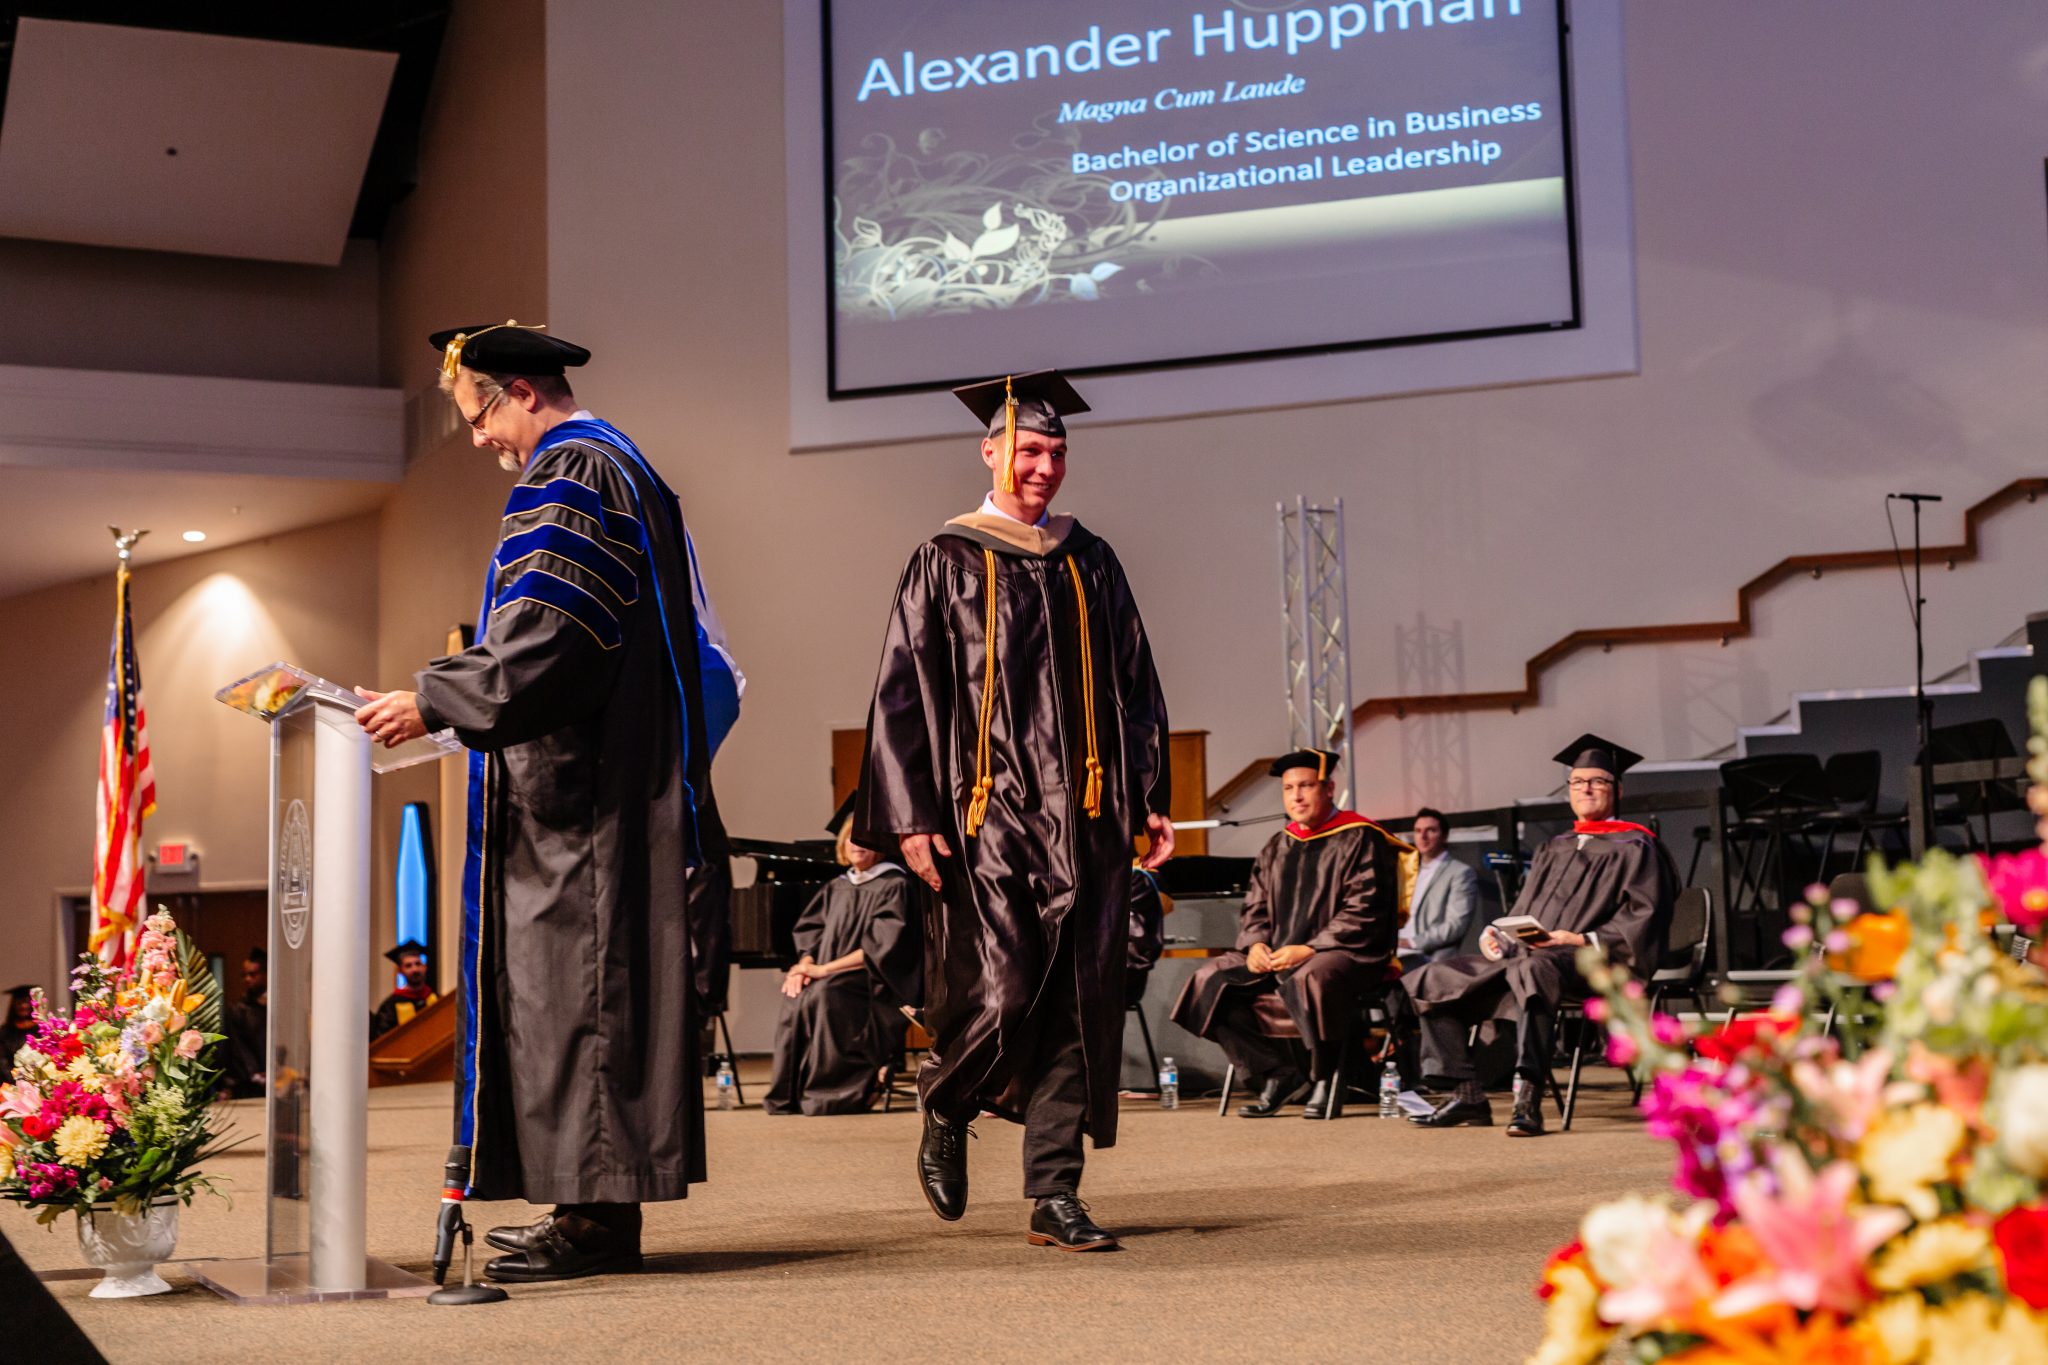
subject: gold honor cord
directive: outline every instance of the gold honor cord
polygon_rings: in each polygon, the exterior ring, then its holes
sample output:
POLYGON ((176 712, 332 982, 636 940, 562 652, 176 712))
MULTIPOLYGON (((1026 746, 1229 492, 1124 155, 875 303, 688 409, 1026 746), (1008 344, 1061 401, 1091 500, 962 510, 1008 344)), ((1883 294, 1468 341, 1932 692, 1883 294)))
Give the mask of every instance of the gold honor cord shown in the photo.
POLYGON ((1089 627, 1088 605, 1081 577, 1073 556, 1069 554, 1067 561, 1074 587, 1079 615, 1080 648, 1083 677, 1083 693, 1087 775, 1083 799, 1084 810, 1091 819, 1100 816, 1102 791, 1102 767, 1099 761, 1093 680, 1092 649, 1089 627))
POLYGON ((976 838, 985 819, 992 786, 991 763, 991 729, 997 665, 997 565, 993 550, 984 549, 986 577, 985 590, 986 605, 985 650, 987 658, 984 685, 979 717, 977 751, 977 778, 966 814, 965 833, 968 838, 976 838))
POLYGON ((1013 376, 1006 376, 1005 419, 1005 457, 998 488, 1006 494, 1014 494, 1016 490, 1015 468, 1016 442, 1016 417, 1018 405, 1012 389, 1013 376))
POLYGON ((494 325, 480 329, 474 333, 457 333, 444 347, 443 375, 453 378, 462 366, 462 354, 468 342, 489 332, 509 328, 538 331, 545 331, 547 324, 520 324, 509 318, 506 323, 494 325))

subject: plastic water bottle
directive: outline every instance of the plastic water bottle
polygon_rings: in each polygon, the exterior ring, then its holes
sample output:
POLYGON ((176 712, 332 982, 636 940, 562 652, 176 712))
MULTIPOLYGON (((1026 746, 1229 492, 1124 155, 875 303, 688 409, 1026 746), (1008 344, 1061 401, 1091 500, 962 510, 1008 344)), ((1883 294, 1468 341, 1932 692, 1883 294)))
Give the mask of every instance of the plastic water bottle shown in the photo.
POLYGON ((1394 1118, 1399 1115, 1398 1096, 1400 1081, 1397 1063, 1390 1053, 1385 1062, 1380 1080, 1378 1113, 1380 1118, 1394 1118))
POLYGON ((1178 1109, 1178 1077, 1177 1066, 1173 1058, 1169 1056, 1162 1059, 1158 1076, 1161 1108, 1167 1110, 1178 1109))
POLYGON ((721 1110, 734 1110, 737 1106, 737 1099, 735 1089, 736 1078, 730 1058, 721 1058, 715 1078, 717 1097, 717 1107, 721 1110))

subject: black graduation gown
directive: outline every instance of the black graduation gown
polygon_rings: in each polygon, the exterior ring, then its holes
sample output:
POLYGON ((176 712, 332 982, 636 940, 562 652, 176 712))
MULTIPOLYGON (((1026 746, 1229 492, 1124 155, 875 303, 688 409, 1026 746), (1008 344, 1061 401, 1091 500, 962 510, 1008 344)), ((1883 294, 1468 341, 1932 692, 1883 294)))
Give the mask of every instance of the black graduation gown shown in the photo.
POLYGON ((860 949, 865 968, 810 982, 796 998, 782 998, 770 1088, 762 1105, 767 1112, 817 1114, 865 1112, 871 1105, 878 1087, 878 1073, 900 1049, 906 1021, 900 1007, 918 1008, 922 999, 922 910, 912 877, 892 866, 857 885, 844 875, 828 883, 814 895, 794 929, 797 951, 823 964, 860 949))
POLYGON ((471 751, 470 860, 465 876, 464 1037, 457 1073, 457 1141, 472 1147, 471 1196, 548 1203, 676 1200, 705 1175, 701 1081, 685 873, 696 857, 695 802, 709 788, 690 576, 674 497, 652 472, 610 443, 581 436, 534 453, 509 498, 477 645, 429 664, 416 683, 429 728, 450 724, 471 751))
POLYGON ((1038 532, 970 516, 956 520, 913 552, 892 607, 869 723, 854 838, 867 847, 893 850, 901 833, 943 834, 955 856, 936 859, 944 884, 929 923, 925 1018, 936 1040, 919 1077, 925 1103, 943 1113, 968 1114, 984 1108, 1020 1123, 1034 1076, 1022 1074, 1037 1048, 1034 1009, 1061 941, 1070 942, 1087 1081, 1086 1129, 1098 1148, 1113 1145, 1120 1069, 1132 843, 1150 813, 1167 814, 1169 786, 1166 712, 1143 625, 1123 572, 1110 546, 1067 517, 1038 532), (974 839, 964 837, 965 817, 976 782, 990 587, 996 603, 996 679, 989 727, 992 785, 985 822, 974 839), (1092 697, 1101 786, 1099 814, 1085 813, 1087 697, 1092 697), (1088 656, 1083 656, 1077 577, 1087 605, 1088 656))
POLYGON ((410 1019, 438 998, 431 993, 426 993, 415 999, 394 991, 381 1002, 371 1016, 369 1037, 374 1041, 410 1019), (413 1011, 401 1017, 401 1004, 411 1004, 413 1011))
POLYGON ((1313 832, 1291 823, 1270 839, 1254 860, 1234 949, 1211 959, 1190 977, 1174 1007, 1173 1022, 1199 1035, 1208 1036, 1228 990, 1277 990, 1306 1042, 1338 1040, 1356 1031, 1362 1002, 1385 976, 1397 943, 1401 879, 1399 858, 1409 847, 1356 813, 1340 811, 1313 832), (1308 961, 1287 973, 1252 973, 1247 964, 1248 949, 1259 942, 1275 948, 1302 943, 1317 950, 1308 961))
MULTIPOLYGON (((1546 928, 1596 936, 1611 962, 1646 973, 1655 972, 1680 882, 1674 862, 1659 840, 1645 830, 1589 835, 1582 850, 1576 834, 1562 834, 1538 848, 1512 914, 1531 916, 1546 928)), ((1582 998, 1588 990, 1575 965, 1576 947, 1532 949, 1511 942, 1506 956, 1496 962, 1479 955, 1461 955, 1419 966, 1404 982, 1420 1013, 1447 1007, 1474 1021, 1520 1019, 1526 1000, 1539 998, 1553 1009, 1566 997, 1582 998)))

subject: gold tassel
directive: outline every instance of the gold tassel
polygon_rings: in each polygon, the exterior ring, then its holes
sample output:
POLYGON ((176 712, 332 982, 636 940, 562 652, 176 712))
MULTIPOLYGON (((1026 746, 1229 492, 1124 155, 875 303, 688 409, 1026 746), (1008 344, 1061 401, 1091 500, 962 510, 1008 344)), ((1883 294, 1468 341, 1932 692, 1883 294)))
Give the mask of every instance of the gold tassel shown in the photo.
POLYGON ((1015 477, 1016 427, 1017 402, 1012 389, 1012 377, 1006 376, 1005 421, 1005 456, 998 486, 1001 492, 1013 495, 1017 489, 1015 477))
POLYGON ((1073 556, 1069 554, 1067 561, 1074 587, 1079 615, 1079 635, 1082 672, 1086 778, 1082 800, 1083 808, 1090 819, 1100 817, 1103 785, 1103 769, 1099 760, 1088 605, 1081 576, 1073 556))
POLYGON ((997 571, 994 552, 984 549, 986 602, 985 639, 986 664, 978 727, 977 756, 977 779, 966 811, 965 832, 967 838, 976 838, 985 820, 993 783, 991 769, 991 731, 997 660, 997 571))

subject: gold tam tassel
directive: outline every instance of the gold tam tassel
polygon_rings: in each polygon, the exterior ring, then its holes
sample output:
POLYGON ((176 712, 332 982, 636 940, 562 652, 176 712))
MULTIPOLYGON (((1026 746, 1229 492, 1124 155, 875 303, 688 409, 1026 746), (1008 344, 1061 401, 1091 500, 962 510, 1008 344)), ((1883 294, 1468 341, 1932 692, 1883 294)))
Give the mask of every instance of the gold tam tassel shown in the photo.
POLYGON ((1086 779, 1082 801, 1083 807, 1089 818, 1100 817, 1103 783, 1103 769, 1099 760, 1095 706, 1095 693, 1087 598, 1080 573, 1073 557, 1069 554, 1067 561, 1077 600, 1083 691, 1086 779))
POLYGON ((997 568, 994 552, 984 549, 986 603, 985 636, 986 669, 978 725, 977 760, 977 778, 966 814, 965 833, 967 838, 976 838, 985 819, 992 788, 991 757, 991 731, 997 660, 997 568))
POLYGON ((488 332, 507 328, 522 328, 526 330, 546 331, 546 324, 518 324, 515 319, 508 319, 506 323, 485 327, 474 333, 458 333, 445 345, 442 373, 451 378, 457 375, 462 365, 462 356, 467 342, 488 332))
POLYGON ((1013 376, 1006 376, 1005 419, 1005 458, 998 485, 999 490, 1007 494, 1015 494, 1017 487, 1015 477, 1016 434, 1016 417, 1018 405, 1012 389, 1013 376))

